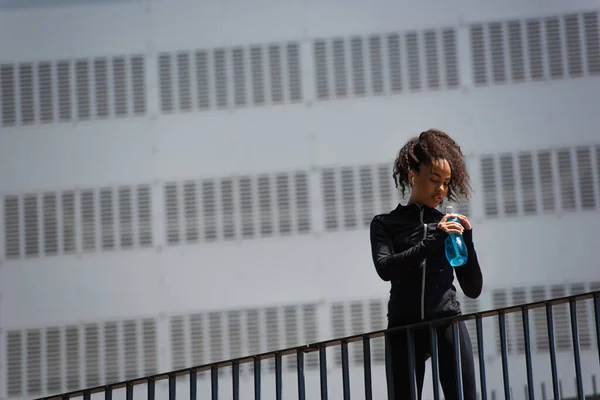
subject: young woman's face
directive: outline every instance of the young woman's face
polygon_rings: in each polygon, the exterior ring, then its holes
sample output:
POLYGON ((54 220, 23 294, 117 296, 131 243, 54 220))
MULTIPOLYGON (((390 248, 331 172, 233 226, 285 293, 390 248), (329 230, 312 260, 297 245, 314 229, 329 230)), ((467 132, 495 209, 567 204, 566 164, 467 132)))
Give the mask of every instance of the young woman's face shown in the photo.
POLYGON ((409 181, 412 186, 412 196, 413 200, 433 208, 437 207, 448 193, 448 186, 451 179, 451 169, 449 163, 444 159, 438 159, 433 161, 431 165, 421 165, 419 172, 411 171, 409 174, 409 181))

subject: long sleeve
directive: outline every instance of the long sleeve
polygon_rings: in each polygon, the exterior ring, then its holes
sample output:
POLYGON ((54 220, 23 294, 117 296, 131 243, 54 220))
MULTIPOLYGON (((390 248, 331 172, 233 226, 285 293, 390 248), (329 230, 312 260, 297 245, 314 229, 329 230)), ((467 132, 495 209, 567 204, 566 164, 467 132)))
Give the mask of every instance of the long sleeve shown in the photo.
POLYGON ((381 279, 385 281, 400 279, 410 271, 419 268, 426 256, 437 246, 442 242, 445 235, 443 231, 437 230, 432 234, 428 234, 427 237, 416 245, 402 252, 394 254, 394 250, 393 241, 391 235, 383 223, 377 217, 372 220, 370 227, 370 236, 372 255, 373 261, 377 272, 381 279))
POLYGON ((461 267, 455 268, 456 276, 463 291, 466 296, 473 299, 477 298, 481 293, 483 285, 483 278, 472 238, 473 233, 472 230, 465 230, 463 234, 464 241, 467 247, 468 253, 468 259, 466 264, 461 267))

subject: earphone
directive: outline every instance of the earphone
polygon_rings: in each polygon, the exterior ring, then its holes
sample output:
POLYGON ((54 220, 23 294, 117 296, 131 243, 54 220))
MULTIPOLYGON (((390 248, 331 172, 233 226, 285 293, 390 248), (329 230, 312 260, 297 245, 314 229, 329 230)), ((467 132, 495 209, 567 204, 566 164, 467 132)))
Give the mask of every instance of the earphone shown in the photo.
POLYGON ((414 181, 414 175, 412 178, 412 184, 414 185, 415 184, 414 181))

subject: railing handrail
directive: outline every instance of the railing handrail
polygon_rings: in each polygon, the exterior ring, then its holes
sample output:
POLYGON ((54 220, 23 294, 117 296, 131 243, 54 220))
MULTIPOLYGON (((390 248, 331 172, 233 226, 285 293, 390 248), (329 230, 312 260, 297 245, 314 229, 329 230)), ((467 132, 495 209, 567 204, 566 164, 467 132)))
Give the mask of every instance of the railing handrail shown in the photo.
POLYGON ((580 294, 539 301, 456 316, 443 318, 396 327, 338 338, 282 349, 205 364, 156 374, 144 377, 136 378, 120 382, 43 397, 35 400, 48 400, 65 399, 104 392, 108 389, 114 390, 147 383, 160 381, 179 376, 187 376, 193 373, 201 372, 253 362, 257 360, 266 360, 281 356, 297 354, 298 352, 309 353, 344 343, 350 343, 382 337, 387 333, 437 326, 459 321, 465 321, 489 317, 504 314, 508 314, 541 308, 591 299, 600 299, 600 290, 580 294))

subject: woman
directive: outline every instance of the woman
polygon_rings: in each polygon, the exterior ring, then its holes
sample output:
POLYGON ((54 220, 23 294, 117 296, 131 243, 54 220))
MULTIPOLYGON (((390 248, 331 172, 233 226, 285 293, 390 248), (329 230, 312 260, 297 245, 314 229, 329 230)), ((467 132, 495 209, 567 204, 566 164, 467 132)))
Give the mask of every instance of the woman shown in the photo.
MULTIPOLYGON (((472 227, 466 216, 454 214, 460 222, 447 221, 448 217, 436 209, 445 198, 453 202, 458 197, 467 198, 470 194, 469 178, 463 154, 457 143, 447 134, 438 130, 429 130, 413 138, 401 149, 395 162, 393 177, 396 184, 403 192, 410 186, 410 197, 406 206, 399 204, 391 213, 374 216, 370 226, 370 236, 373 260, 377 272, 381 279, 392 282, 388 309, 388 329, 434 319, 461 315, 460 305, 456 299, 456 289, 453 284, 454 272, 465 295, 475 299, 481 294, 483 279, 472 239, 472 227), (444 255, 444 241, 449 233, 462 234, 468 250, 468 261, 461 267, 452 268, 444 255)), ((410 399, 409 355, 405 333, 389 334, 386 343, 386 368, 389 394, 392 399, 410 399)), ((452 324, 438 328, 439 375, 445 399, 457 398, 456 377, 452 324)), ((459 326, 464 400, 476 399, 476 386, 471 342, 464 322, 460 322, 459 326)), ((417 389, 419 400, 422 391, 426 360, 430 352, 429 333, 425 331, 415 333, 415 360, 417 389)))

